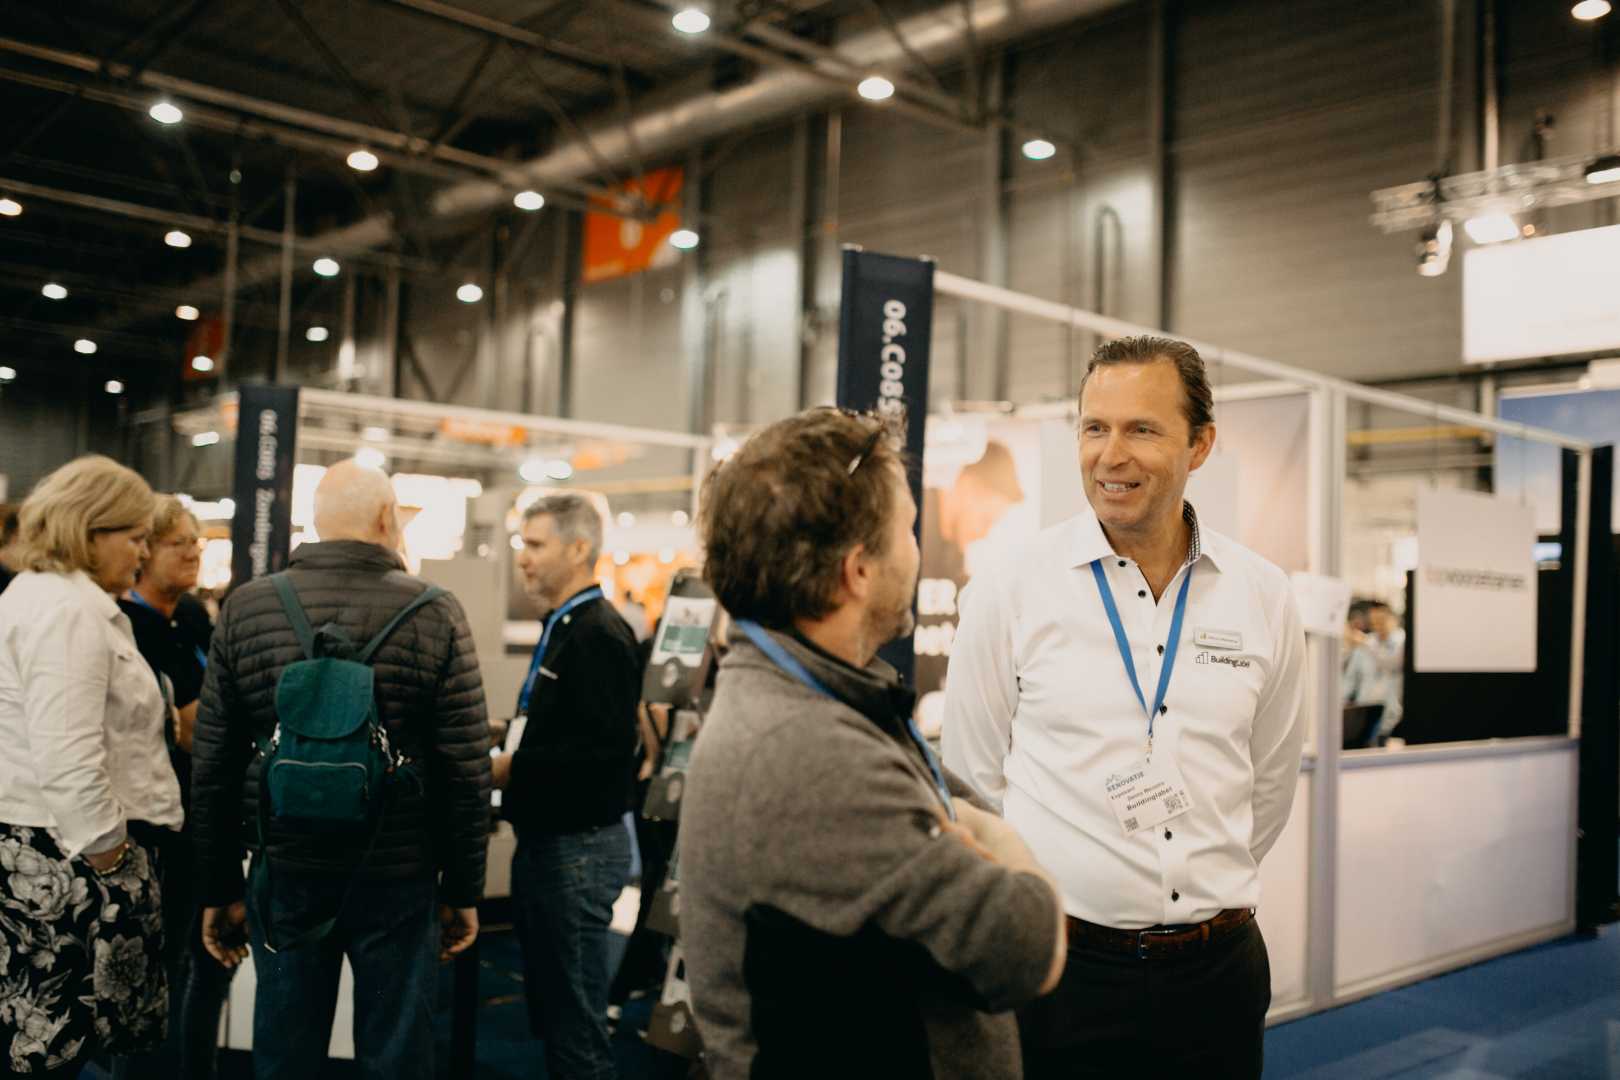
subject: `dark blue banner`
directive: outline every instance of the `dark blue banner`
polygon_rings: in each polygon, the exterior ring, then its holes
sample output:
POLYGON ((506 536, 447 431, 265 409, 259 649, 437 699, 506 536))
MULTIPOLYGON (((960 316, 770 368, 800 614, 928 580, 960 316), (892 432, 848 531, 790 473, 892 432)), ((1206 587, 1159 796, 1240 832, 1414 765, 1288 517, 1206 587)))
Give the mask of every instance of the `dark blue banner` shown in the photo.
MULTIPOLYGON (((909 485, 920 509, 923 500, 922 477, 932 322, 934 265, 933 261, 872 253, 850 247, 844 250, 837 380, 837 405, 846 408, 877 413, 904 429, 909 485)), ((911 684, 916 662, 910 636, 885 646, 880 655, 898 669, 907 682, 911 684)))
POLYGON ((289 553, 291 529, 290 517, 298 412, 298 388, 263 384, 243 384, 239 390, 239 408, 233 491, 235 510, 232 526, 232 587, 285 568, 289 553))

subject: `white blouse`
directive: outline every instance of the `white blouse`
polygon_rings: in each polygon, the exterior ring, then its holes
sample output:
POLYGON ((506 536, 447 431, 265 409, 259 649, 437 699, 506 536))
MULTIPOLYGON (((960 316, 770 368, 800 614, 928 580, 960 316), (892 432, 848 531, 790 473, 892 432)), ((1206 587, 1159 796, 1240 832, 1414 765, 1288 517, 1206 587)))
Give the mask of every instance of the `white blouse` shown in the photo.
POLYGON ((182 799, 164 739, 168 710, 153 671, 137 649, 130 623, 113 598, 81 571, 70 574, 24 572, 0 596, 0 768, 0 823, 51 828, 67 857, 110 849, 124 839, 126 823, 132 819, 177 829, 183 821, 182 799))

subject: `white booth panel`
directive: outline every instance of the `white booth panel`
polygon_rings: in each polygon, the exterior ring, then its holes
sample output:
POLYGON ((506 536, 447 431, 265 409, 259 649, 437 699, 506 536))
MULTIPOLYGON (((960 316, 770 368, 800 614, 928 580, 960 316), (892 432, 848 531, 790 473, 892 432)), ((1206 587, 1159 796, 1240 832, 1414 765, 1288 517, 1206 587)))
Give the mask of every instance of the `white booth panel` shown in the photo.
POLYGON ((1352 760, 1341 761, 1336 904, 1335 981, 1338 995, 1354 995, 1492 954, 1493 946, 1512 947, 1542 931, 1550 935, 1573 920, 1574 797, 1577 760, 1575 743, 1561 742, 1551 749, 1423 760, 1426 751, 1409 751, 1411 760, 1373 765, 1352 760))
POLYGON ((1271 969, 1273 1013, 1303 1000, 1307 996, 1308 908, 1310 856, 1310 812, 1312 775, 1303 772, 1298 780, 1294 805, 1288 824, 1260 867, 1261 897, 1257 917, 1268 948, 1271 969))
MULTIPOLYGON (((253 1044, 253 1017, 256 994, 256 978, 251 953, 242 963, 232 981, 222 1021, 223 1036, 221 1045, 228 1049, 251 1051, 253 1044)), ((353 1022, 354 980, 350 963, 343 959, 333 1025, 328 1051, 328 1058, 350 1060, 354 1059, 353 1022)))

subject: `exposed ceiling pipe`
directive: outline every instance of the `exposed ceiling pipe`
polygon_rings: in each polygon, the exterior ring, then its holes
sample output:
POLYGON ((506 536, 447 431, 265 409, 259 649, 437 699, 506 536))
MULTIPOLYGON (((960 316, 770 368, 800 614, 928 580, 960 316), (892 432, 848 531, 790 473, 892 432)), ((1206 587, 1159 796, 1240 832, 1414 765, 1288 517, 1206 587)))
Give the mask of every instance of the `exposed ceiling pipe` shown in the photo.
MULTIPOLYGON (((819 108, 852 96, 853 87, 841 90, 817 77, 790 70, 772 69, 743 85, 720 90, 710 88, 707 72, 649 97, 627 131, 618 108, 609 108, 581 122, 598 154, 615 165, 628 163, 635 148, 647 157, 659 157, 738 130, 774 122, 801 111, 819 108)), ((981 47, 988 47, 1115 7, 1125 0, 981 0, 971 5, 972 31, 981 47)), ((914 51, 933 62, 954 58, 964 41, 963 10, 969 6, 951 3, 901 21, 901 30, 914 51)), ((532 160, 515 164, 512 171, 540 182, 577 181, 595 176, 597 166, 589 150, 576 139, 532 160)), ((457 183, 434 194, 427 204, 435 217, 453 217, 485 211, 505 201, 509 187, 477 180, 457 183)), ((339 257, 384 245, 394 237, 392 221, 385 215, 374 215, 311 239, 310 244, 339 257)), ((838 42, 838 51, 858 63, 876 66, 903 63, 904 59, 890 33, 881 27, 838 42)), ((275 257, 245 262, 237 275, 240 289, 275 278, 279 266, 275 257)), ((211 295, 222 286, 217 276, 192 283, 196 295, 211 295)))

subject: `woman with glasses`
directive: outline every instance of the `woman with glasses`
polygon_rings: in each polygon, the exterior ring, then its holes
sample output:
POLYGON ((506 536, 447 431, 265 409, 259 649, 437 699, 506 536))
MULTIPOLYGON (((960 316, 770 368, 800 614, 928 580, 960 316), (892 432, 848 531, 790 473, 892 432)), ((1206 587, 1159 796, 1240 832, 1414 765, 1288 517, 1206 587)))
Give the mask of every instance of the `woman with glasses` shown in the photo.
MULTIPOLYGON (((118 603, 132 625, 136 644, 165 691, 170 720, 165 729, 170 759, 184 798, 189 805, 192 737, 212 632, 208 611, 194 592, 200 572, 202 544, 199 522, 176 496, 158 496, 148 556, 141 564, 137 581, 118 603)), ((135 1080, 140 1077, 212 1078, 220 1012, 233 974, 210 957, 201 944, 200 907, 196 900, 195 855, 189 829, 167 836, 162 853, 165 942, 164 961, 170 980, 170 1025, 168 1038, 161 1051, 136 1058, 122 1058, 114 1062, 114 1080, 135 1080)))
POLYGON ((157 680, 138 652, 129 622, 116 604, 146 558, 155 498, 140 476, 104 457, 86 456, 63 466, 40 482, 19 511, 18 576, 0 597, 0 817, 0 1076, 76 1076, 89 1054, 143 1051, 160 1042, 167 1011, 166 979, 161 960, 163 924, 155 853, 164 832, 180 828, 183 817, 181 794, 163 741, 168 712, 157 680))

